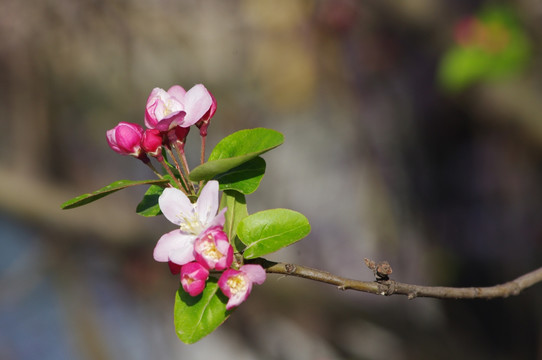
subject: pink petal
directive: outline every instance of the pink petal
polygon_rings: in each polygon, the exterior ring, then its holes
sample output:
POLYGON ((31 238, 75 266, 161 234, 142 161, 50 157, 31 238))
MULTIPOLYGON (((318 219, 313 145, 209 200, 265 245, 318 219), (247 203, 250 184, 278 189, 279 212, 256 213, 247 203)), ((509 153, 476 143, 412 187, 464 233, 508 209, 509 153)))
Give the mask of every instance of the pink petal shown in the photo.
POLYGON ((262 266, 255 264, 249 264, 241 266, 240 271, 246 274, 250 281, 258 284, 262 284, 266 279, 266 273, 262 266))
POLYGON ((181 103, 184 103, 185 93, 186 95, 186 90, 182 87, 178 85, 175 85, 168 89, 167 93, 181 103))
POLYGON ((188 91, 185 95, 183 104, 187 113, 183 123, 183 128, 194 124, 200 120, 209 110, 213 103, 213 99, 207 89, 201 84, 197 84, 188 91))
POLYGON ((174 188, 166 188, 160 196, 159 199, 159 207, 166 218, 171 222, 177 225, 180 225, 185 222, 185 218, 191 218, 194 207, 186 195, 181 190, 174 188))

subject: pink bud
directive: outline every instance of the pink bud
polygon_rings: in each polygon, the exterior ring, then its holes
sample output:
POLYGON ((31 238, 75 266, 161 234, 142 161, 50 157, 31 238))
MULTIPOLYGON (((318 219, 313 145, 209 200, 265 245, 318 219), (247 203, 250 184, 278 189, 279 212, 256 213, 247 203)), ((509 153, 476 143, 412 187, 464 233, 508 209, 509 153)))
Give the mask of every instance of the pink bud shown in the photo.
POLYGON ((197 296, 203 291, 205 287, 205 283, 209 275, 209 271, 205 267, 200 264, 196 262, 190 262, 182 266, 180 274, 181 284, 184 290, 192 296, 197 296))
POLYGON ((141 142, 141 146, 145 152, 152 156, 157 157, 159 154, 160 156, 163 140, 162 136, 159 130, 155 129, 146 129, 143 134, 141 142))
POLYGON ((210 269, 222 270, 230 267, 233 261, 233 249, 225 232, 223 231, 221 226, 213 226, 202 233, 194 242, 194 252, 196 260, 203 265, 210 269))
POLYGON ((214 115, 216 111, 217 107, 217 103, 216 100, 213 95, 209 92, 208 92, 212 99, 212 103, 210 108, 207 112, 196 124, 200 131, 200 136, 204 137, 207 136, 207 129, 209 125, 210 121, 210 120, 214 115))
POLYGON ((107 141, 110 147, 116 152, 123 155, 130 155, 139 158, 141 154, 141 148, 140 144, 143 134, 143 128, 138 124, 126 122, 120 122, 115 128, 111 129, 106 132, 107 141))
POLYGON ((253 283, 262 284, 266 278, 265 270, 259 265, 254 264, 242 265, 239 270, 229 269, 224 272, 219 279, 218 284, 222 291, 229 299, 228 303, 226 305, 226 309, 229 310, 239 305, 247 299, 251 291, 253 283))

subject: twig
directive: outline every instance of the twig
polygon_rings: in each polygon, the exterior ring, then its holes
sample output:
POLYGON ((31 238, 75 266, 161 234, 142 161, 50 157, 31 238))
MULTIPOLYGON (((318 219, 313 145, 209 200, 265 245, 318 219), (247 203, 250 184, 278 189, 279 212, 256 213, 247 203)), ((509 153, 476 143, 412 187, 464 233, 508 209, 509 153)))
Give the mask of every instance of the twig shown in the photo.
POLYGON ((393 280, 382 280, 370 282, 350 279, 342 277, 320 270, 310 268, 294 264, 280 263, 273 262, 263 259, 258 259, 254 260, 265 268, 267 273, 272 273, 299 277, 321 282, 337 286, 341 290, 345 290, 350 289, 373 294, 389 296, 396 294, 399 295, 406 295, 409 299, 413 299, 417 297, 425 297, 445 299, 481 299, 504 298, 514 295, 518 295, 523 290, 532 286, 537 283, 542 282, 542 267, 503 284, 487 287, 470 287, 466 288, 431 286, 424 286, 401 283, 393 280))

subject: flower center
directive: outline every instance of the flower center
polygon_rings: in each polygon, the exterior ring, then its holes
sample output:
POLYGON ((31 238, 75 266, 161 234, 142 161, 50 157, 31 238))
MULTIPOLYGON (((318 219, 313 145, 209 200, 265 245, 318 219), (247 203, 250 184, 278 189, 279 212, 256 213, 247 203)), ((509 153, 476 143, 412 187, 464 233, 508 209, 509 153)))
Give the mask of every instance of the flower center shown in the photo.
POLYGON ((225 256, 217 249, 214 239, 212 235, 208 234, 206 239, 201 245, 202 254, 208 258, 211 258, 215 260, 220 260, 220 259, 225 256))
POLYGON ((182 221, 180 225, 180 228, 183 232, 188 233, 195 235, 198 235, 203 230, 203 226, 195 213, 191 213, 190 215, 180 214, 179 213, 179 218, 183 220, 182 221))
POLYGON ((247 283, 243 275, 235 275, 237 276, 230 277, 226 282, 232 293, 235 294, 242 292, 245 292, 247 288, 247 283))

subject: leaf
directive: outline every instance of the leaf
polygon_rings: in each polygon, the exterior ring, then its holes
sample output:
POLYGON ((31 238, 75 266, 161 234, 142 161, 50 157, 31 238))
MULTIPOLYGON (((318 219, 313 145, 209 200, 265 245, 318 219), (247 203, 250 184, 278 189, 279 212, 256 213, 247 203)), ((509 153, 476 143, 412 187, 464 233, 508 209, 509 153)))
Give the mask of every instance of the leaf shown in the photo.
POLYGON ((189 177, 191 181, 209 180, 242 164, 282 144, 284 140, 284 136, 281 133, 274 130, 263 128, 256 128, 254 129, 242 130, 234 133, 221 140, 214 148, 209 157, 209 161, 197 167, 191 171, 189 177))
POLYGON ((62 204, 61 207, 63 209, 70 209, 78 207, 90 203, 115 192, 129 187, 140 185, 149 185, 165 184, 170 181, 167 179, 156 179, 154 180, 143 180, 139 181, 127 180, 119 180, 112 183, 102 188, 91 193, 81 195, 70 200, 62 204))
POLYGON ((213 178, 219 181, 220 185, 220 190, 236 190, 246 195, 254 192, 258 188, 266 168, 266 163, 264 159, 260 157, 257 157, 241 165, 213 178))
POLYGON ((228 318, 232 311, 226 311, 227 296, 226 298, 220 290, 216 278, 210 277, 202 294, 195 297, 191 296, 180 287, 176 294, 174 310, 174 322, 177 335, 184 343, 191 344, 196 342, 212 332, 228 318))
POLYGON ((237 226, 242 219, 248 216, 248 214, 245 196, 237 191, 227 190, 223 192, 220 205, 220 209, 227 207, 228 210, 226 211, 224 229, 235 251, 241 250, 239 248, 245 246, 237 240, 236 234, 237 226))
POLYGON ((237 234, 242 242, 247 245, 242 256, 248 259, 256 258, 276 251, 286 246, 290 245, 306 236, 310 231, 310 225, 306 217, 300 213, 289 209, 272 209, 255 213, 243 219, 238 225, 237 230, 237 234))
POLYGON ((144 195, 143 199, 141 201, 137 206, 136 213, 142 216, 148 217, 160 215, 161 211, 159 205, 158 200, 164 189, 163 187, 156 185, 151 185, 144 195))

